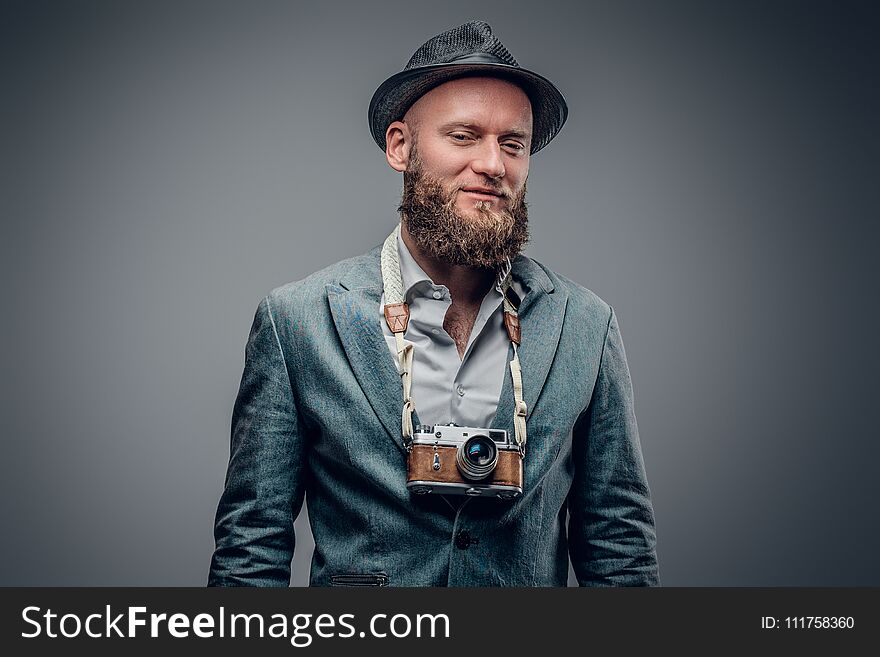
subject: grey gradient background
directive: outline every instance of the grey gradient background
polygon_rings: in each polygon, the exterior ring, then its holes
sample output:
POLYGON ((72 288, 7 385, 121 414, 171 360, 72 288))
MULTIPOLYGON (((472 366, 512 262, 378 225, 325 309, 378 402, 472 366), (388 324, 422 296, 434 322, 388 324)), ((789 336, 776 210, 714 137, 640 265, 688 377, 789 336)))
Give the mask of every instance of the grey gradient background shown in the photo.
MULTIPOLYGON (((471 18, 487 19, 521 63, 552 78, 568 98, 571 118, 558 139, 532 159, 530 194, 533 237, 527 253, 595 291, 618 312, 634 382, 642 444, 655 506, 662 580, 667 585, 880 585, 878 512, 877 347, 878 92, 877 15, 871 2, 410 2, 3 2, 0 17, 0 135, 3 299, 2 456, 0 460, 0 585, 203 585, 213 547, 212 525, 228 458, 230 415, 243 364, 243 349, 257 303, 270 289, 378 244, 394 224, 401 183, 370 139, 365 116, 370 94, 429 36, 471 18)), ((293 584, 306 584, 311 548, 304 512, 293 584)))

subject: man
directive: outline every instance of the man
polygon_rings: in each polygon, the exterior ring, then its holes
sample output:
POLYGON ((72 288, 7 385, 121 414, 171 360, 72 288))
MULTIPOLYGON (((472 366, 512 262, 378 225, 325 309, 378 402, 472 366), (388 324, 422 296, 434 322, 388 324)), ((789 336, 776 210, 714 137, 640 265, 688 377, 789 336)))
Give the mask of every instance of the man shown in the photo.
POLYGON ((209 578, 210 585, 288 586, 294 543, 293 523, 306 496, 315 543, 311 585, 474 586, 565 586, 569 556, 580 585, 654 585, 658 583, 653 515, 634 416, 630 378, 614 311, 594 294, 519 253, 528 238, 525 194, 531 154, 544 147, 560 130, 568 112, 561 94, 544 78, 520 67, 484 22, 471 22, 432 38, 417 51, 404 70, 380 85, 370 105, 370 129, 391 167, 404 174, 401 222, 381 247, 273 291, 259 305, 247 345, 245 367, 233 417, 231 453, 225 488, 216 516, 216 546, 209 578), (510 476, 484 479, 441 463, 439 445, 413 445, 427 424, 438 434, 450 423, 500 436, 510 476), (434 454, 434 464, 417 477, 422 485, 412 487, 416 453, 434 454), (463 480, 458 489, 433 484, 463 480))

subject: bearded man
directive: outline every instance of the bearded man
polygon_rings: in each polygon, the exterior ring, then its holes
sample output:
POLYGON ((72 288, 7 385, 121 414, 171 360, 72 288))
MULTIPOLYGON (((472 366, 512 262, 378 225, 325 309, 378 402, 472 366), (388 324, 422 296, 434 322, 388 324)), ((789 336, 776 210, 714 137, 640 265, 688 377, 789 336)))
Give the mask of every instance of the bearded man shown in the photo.
POLYGON ((404 175, 400 222, 380 247, 273 291, 259 305, 247 344, 245 368, 233 416, 231 452, 225 487, 217 513, 209 585, 288 586, 294 545, 293 524, 306 496, 315 545, 309 583, 320 586, 565 586, 570 560, 580 586, 658 585, 653 514, 633 408, 631 382, 615 313, 597 296, 520 253, 529 236, 525 196, 530 158, 559 132, 568 114, 563 96, 550 81, 519 66, 485 22, 472 21, 432 38, 416 51, 404 70, 385 81, 375 93, 368 112, 372 134, 390 166, 404 175))

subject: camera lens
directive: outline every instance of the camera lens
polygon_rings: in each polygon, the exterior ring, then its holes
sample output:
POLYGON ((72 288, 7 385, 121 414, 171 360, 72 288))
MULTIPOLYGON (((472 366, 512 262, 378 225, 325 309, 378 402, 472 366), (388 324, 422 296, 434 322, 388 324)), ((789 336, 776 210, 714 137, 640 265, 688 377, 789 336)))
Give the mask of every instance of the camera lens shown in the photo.
POLYGON ((467 457, 469 461, 479 466, 483 466, 491 461, 492 455, 489 445, 483 441, 475 441, 467 448, 467 457))
POLYGON ((475 435, 459 446, 456 456, 456 462, 459 470, 465 478, 472 480, 478 480, 486 478, 496 467, 498 458, 497 446, 491 439, 483 435, 475 435))

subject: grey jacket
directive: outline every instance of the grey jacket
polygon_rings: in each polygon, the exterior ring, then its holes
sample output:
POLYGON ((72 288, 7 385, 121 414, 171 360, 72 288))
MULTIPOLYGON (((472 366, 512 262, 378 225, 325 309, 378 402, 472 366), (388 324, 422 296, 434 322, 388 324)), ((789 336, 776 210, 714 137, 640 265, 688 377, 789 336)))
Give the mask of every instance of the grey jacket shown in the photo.
MULTIPOLYGON (((527 290, 519 308, 522 336, 520 354, 527 411, 528 443, 523 472, 523 495, 513 501, 469 497, 456 512, 440 495, 411 496, 406 487, 406 455, 401 439, 402 385, 384 338, 377 311, 382 289, 378 248, 273 291, 259 304, 247 344, 244 372, 233 412, 231 454, 215 526, 216 545, 208 585, 288 586, 295 541, 293 524, 306 496, 315 544, 310 581, 313 586, 353 583, 399 586, 566 586, 569 556, 582 586, 658 585, 653 512, 638 437, 629 373, 614 311, 596 295, 522 255, 514 260, 512 274, 527 290)), ((513 395, 509 373, 502 388, 494 426, 513 432, 513 395)))

